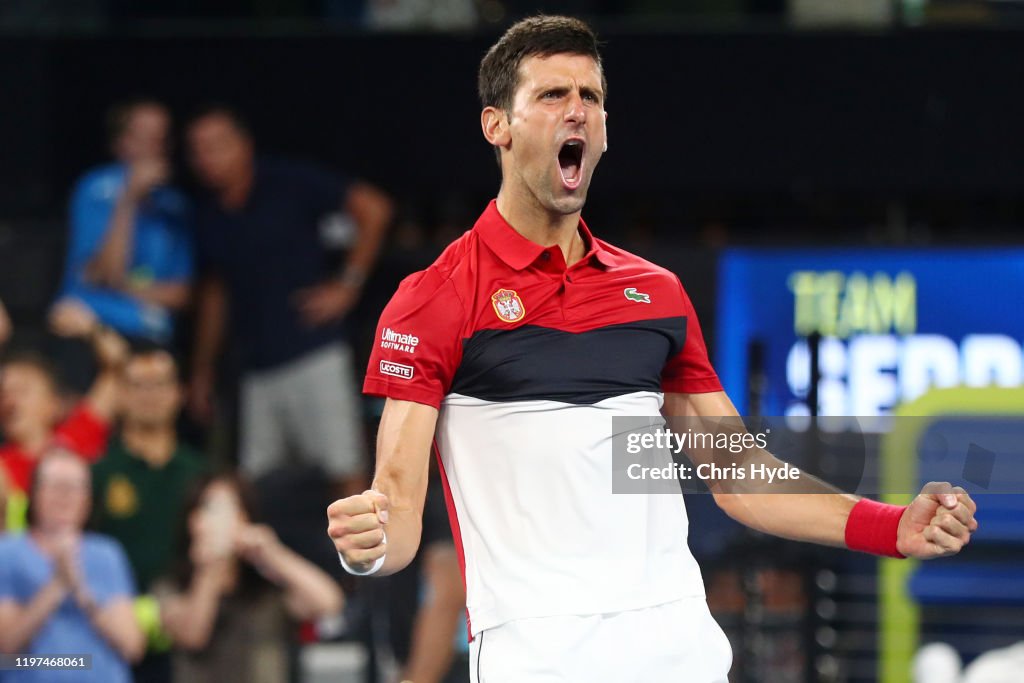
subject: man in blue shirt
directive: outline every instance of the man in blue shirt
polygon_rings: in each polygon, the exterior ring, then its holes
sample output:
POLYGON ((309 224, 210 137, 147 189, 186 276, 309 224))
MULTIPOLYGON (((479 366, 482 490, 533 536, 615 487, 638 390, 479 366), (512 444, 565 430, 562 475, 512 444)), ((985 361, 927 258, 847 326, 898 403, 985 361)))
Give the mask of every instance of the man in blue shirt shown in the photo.
POLYGON ((109 537, 81 532, 90 512, 91 487, 88 464, 71 452, 55 449, 46 455, 36 470, 31 495, 29 530, 25 534, 0 536, 0 652, 43 656, 92 655, 91 669, 0 671, 0 683, 68 681, 79 683, 128 683, 131 679, 128 662, 139 659, 144 651, 144 639, 132 609, 133 583, 127 558, 119 545, 109 537))
POLYGON ((210 194, 195 211, 196 237, 203 279, 197 299, 196 341, 190 390, 193 414, 207 414, 215 365, 225 325, 242 371, 240 399, 240 466, 249 476, 258 477, 284 464, 290 456, 321 466, 342 490, 363 490, 363 436, 346 327, 346 315, 358 301, 364 281, 375 262, 392 211, 390 200, 377 189, 307 165, 256 157, 250 133, 238 115, 223 107, 211 107, 194 118, 187 131, 190 160, 196 175, 210 194), (342 248, 332 250, 326 235, 341 226, 342 248))
POLYGON ((183 194, 169 186, 170 166, 168 155, 169 115, 164 105, 147 99, 113 107, 108 119, 115 162, 89 171, 76 184, 70 207, 70 234, 61 297, 75 297, 93 309, 100 320, 125 336, 167 343, 173 335, 173 313, 187 304, 193 261, 188 225, 189 207, 183 194))

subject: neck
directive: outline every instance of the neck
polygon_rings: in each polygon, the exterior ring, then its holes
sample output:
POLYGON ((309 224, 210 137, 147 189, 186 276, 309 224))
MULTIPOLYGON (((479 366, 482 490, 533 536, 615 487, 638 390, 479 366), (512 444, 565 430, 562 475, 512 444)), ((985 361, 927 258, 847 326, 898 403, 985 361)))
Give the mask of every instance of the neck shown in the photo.
POLYGON ((222 206, 228 209, 237 209, 242 207, 248 199, 254 180, 255 171, 254 167, 251 163, 241 172, 234 177, 226 184, 218 190, 218 195, 222 206))
POLYGON ((532 196, 528 199, 518 197, 519 192, 503 184, 497 199, 497 209, 507 223, 526 239, 546 247, 557 245, 561 250, 567 266, 571 266, 585 255, 586 247, 579 233, 580 211, 565 215, 553 212, 541 206, 532 196))
POLYGON ((152 466, 157 467, 164 465, 169 461, 177 446, 177 438, 173 426, 163 425, 150 426, 126 422, 122 430, 122 441, 129 452, 152 466))

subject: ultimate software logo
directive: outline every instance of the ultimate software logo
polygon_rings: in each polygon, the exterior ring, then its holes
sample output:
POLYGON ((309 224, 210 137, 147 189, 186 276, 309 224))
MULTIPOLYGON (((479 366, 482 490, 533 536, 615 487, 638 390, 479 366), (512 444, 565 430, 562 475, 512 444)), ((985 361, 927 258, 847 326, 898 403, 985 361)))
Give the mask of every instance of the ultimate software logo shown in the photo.
POLYGON ((420 340, 417 336, 409 334, 403 334, 386 327, 382 332, 380 348, 388 350, 395 350, 413 354, 420 340))

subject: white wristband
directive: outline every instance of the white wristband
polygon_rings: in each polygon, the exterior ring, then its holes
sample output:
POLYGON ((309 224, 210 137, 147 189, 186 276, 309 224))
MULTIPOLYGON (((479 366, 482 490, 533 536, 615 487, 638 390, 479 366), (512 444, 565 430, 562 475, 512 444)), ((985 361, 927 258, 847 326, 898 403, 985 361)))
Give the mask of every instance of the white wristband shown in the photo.
MULTIPOLYGON (((357 576, 368 576, 374 574, 380 570, 385 561, 386 553, 376 560, 370 569, 363 571, 357 571, 350 567, 346 562, 341 552, 338 553, 341 566, 344 568, 347 573, 357 576)), ((382 531, 383 537, 383 544, 387 544, 386 533, 382 531)))

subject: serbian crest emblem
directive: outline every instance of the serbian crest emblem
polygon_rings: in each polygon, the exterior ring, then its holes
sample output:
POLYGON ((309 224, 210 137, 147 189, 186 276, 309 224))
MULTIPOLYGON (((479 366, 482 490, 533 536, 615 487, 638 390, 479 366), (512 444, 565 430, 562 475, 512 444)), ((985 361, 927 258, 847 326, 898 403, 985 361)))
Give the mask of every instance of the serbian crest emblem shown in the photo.
POLYGON ((509 323, 513 323, 522 320, 525 314, 525 309, 519 296, 515 291, 506 289, 499 289, 491 297, 493 307, 499 319, 509 323))

